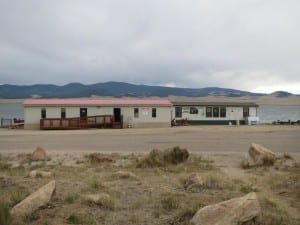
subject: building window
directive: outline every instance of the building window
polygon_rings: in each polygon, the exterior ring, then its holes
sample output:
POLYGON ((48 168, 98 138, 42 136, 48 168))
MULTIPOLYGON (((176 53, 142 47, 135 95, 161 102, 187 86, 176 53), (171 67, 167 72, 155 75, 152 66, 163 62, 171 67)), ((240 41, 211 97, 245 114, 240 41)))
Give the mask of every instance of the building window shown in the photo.
POLYGON ((152 108, 152 118, 156 118, 156 108, 152 108))
POLYGON ((219 117, 219 107, 213 107, 213 117, 219 117))
POLYGON ((198 114, 198 109, 195 107, 190 107, 190 114, 198 114))
POLYGON ((134 108, 134 118, 139 118, 139 108, 134 108))
POLYGON ((177 118, 181 118, 182 116, 182 107, 175 107, 175 117, 177 118))
POLYGON ((220 107, 220 117, 225 118, 226 116, 226 107, 220 107))
POLYGON ((249 117, 249 107, 243 107, 243 117, 249 117))
POLYGON ((208 106, 210 107, 206 107, 206 117, 212 117, 212 107, 208 106))
POLYGON ((80 118, 84 118, 87 117, 87 108, 80 108, 80 118))
POLYGON ((66 118, 66 109, 65 108, 61 108, 61 118, 64 119, 66 118))
POLYGON ((46 118, 46 110, 47 109, 43 108, 41 110, 41 118, 44 119, 46 118))

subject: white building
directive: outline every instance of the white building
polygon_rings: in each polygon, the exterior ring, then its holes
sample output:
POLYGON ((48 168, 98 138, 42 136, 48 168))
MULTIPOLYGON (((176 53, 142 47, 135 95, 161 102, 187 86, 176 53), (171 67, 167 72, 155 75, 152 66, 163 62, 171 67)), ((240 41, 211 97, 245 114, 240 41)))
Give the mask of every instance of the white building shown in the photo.
POLYGON ((177 121, 183 120, 187 120, 187 123, 192 125, 195 124, 229 124, 245 124, 249 122, 247 121, 258 123, 258 118, 257 111, 258 105, 254 103, 244 103, 214 102, 179 102, 173 101, 172 104, 173 104, 172 117, 177 121))
POLYGON ((210 124, 221 124, 225 125, 234 124, 258 123, 257 111, 258 105, 254 103, 229 103, 223 102, 219 103, 189 102, 171 102, 166 99, 150 99, 152 98, 138 99, 114 98, 113 99, 103 98, 74 98, 72 99, 28 99, 23 102, 24 108, 24 129, 73 129, 93 127, 135 128, 158 127, 170 127, 172 119, 177 121, 177 125, 184 121, 191 125, 210 124))
POLYGON ((24 129, 68 129, 73 128, 96 127, 104 126, 113 124, 113 126, 118 125, 121 127, 171 127, 171 109, 172 105, 170 101, 166 99, 132 99, 116 98, 112 99, 88 98, 79 98, 75 99, 28 99, 23 102, 24 110, 24 129))

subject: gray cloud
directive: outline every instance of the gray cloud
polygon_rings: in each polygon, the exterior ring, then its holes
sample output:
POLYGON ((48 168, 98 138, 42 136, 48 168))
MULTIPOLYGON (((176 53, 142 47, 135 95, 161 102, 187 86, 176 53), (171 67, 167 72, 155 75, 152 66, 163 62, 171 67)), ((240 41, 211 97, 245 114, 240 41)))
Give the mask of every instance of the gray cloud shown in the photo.
POLYGON ((208 0, 153 0, 149 1, 131 0, 126 1, 118 0, 87 1, 65 0, 40 1, 36 0, 21 1, 12 0, 0 0, 0 83, 30 84, 37 83, 46 83, 63 84, 71 82, 93 83, 112 80, 155 85, 174 85, 184 87, 220 86, 255 91, 272 91, 277 87, 300 94, 300 66, 299 62, 300 54, 300 13, 300 3, 296 0, 247 0, 243 1, 235 0, 214 1, 208 0))

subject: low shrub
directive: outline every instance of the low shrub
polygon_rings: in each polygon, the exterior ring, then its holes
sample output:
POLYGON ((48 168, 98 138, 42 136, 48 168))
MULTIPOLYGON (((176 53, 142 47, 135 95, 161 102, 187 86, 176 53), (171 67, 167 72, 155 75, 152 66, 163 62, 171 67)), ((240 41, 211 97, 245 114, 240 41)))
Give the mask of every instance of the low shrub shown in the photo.
POLYGON ((169 211, 180 208, 180 199, 178 195, 168 195, 164 197, 163 197, 161 201, 161 204, 162 208, 168 211, 169 211))
POLYGON ((251 192, 256 192, 259 190, 251 184, 243 184, 245 185, 241 185, 240 190, 242 193, 247 194, 251 192))
POLYGON ((137 163, 137 168, 156 167, 163 167, 169 164, 172 164, 177 165, 177 164, 185 162, 188 158, 189 156, 189 152, 185 149, 183 149, 178 146, 174 147, 175 148, 164 150, 159 150, 155 149, 150 152, 148 156, 144 157, 142 160, 137 163))

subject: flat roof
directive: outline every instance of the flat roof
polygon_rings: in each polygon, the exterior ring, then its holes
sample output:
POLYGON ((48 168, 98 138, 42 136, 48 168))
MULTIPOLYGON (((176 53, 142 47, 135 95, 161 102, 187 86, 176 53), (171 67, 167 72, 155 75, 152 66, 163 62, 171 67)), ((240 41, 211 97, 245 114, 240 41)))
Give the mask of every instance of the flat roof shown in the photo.
POLYGON ((23 105, 26 107, 33 106, 33 107, 44 106, 49 106, 53 107, 57 106, 61 107, 66 106, 120 106, 118 107, 125 106, 131 106, 148 107, 146 106, 155 107, 168 107, 172 106, 172 104, 169 100, 165 99, 149 98, 142 99, 110 98, 69 98, 49 99, 38 98, 36 99, 27 99, 23 101, 23 105))
POLYGON ((243 106, 256 107, 260 106, 258 104, 251 102, 200 102, 176 101, 172 101, 172 104, 175 106, 243 106))

